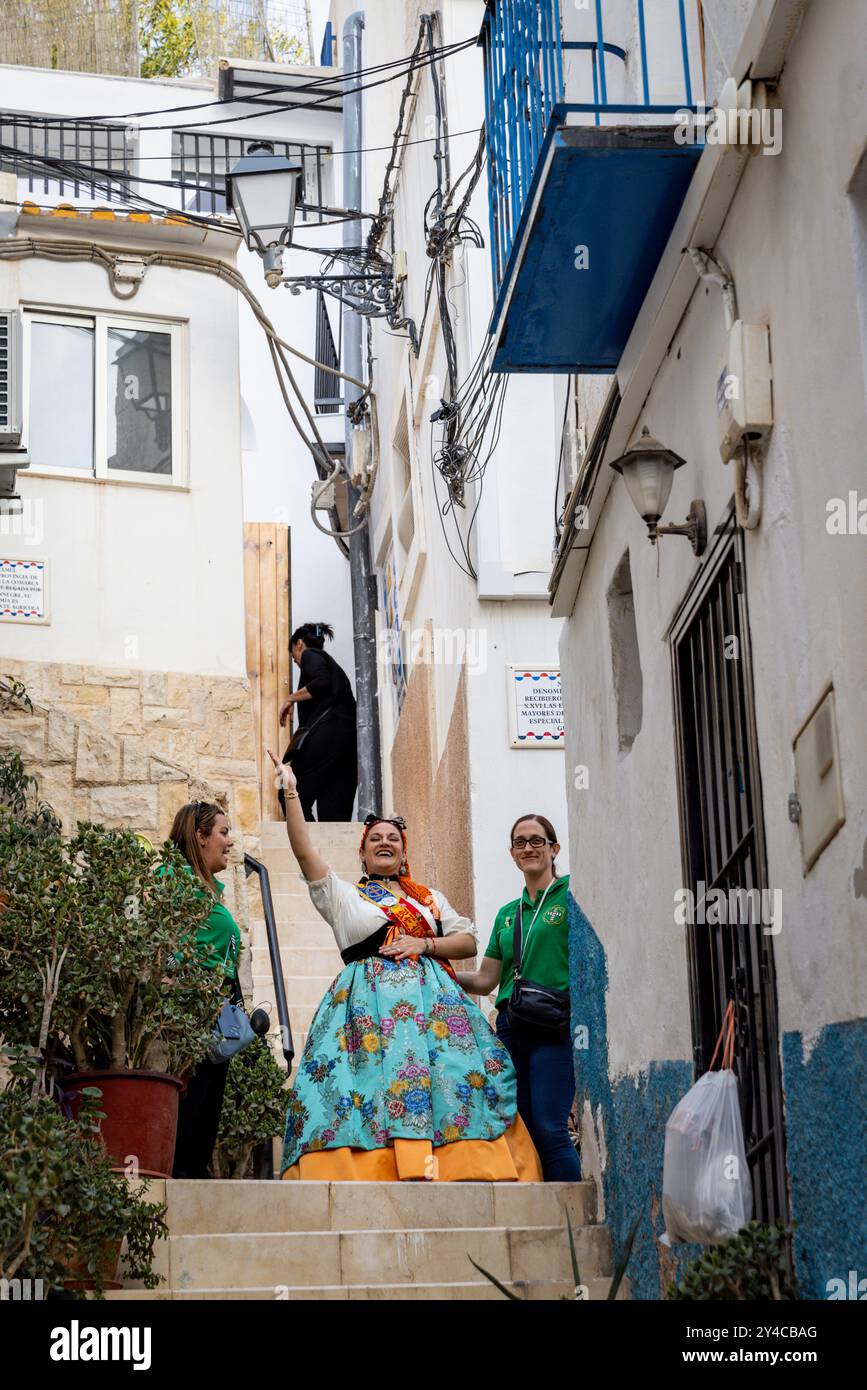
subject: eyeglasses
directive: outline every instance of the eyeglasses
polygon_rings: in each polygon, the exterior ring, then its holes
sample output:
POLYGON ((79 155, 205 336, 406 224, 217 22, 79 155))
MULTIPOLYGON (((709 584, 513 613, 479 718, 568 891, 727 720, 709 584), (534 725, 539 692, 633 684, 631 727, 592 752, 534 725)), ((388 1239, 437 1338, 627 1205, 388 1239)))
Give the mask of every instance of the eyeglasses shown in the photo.
POLYGON ((364 824, 366 828, 378 823, 385 823, 390 824, 402 831, 406 831, 407 825, 404 819, 398 816, 390 817, 370 813, 365 817, 364 824))
POLYGON ((528 837, 519 836, 512 840, 511 845, 513 849, 520 850, 524 849, 528 846, 535 849, 539 849, 546 845, 551 845, 555 842, 538 835, 528 837))

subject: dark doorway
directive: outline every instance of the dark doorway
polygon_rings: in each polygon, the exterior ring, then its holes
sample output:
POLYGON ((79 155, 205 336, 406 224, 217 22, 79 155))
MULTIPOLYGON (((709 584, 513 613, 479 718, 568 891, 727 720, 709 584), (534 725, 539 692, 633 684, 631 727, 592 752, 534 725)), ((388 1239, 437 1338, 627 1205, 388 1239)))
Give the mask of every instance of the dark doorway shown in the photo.
POLYGON ((708 1068, 729 999, 736 1003, 736 1062, 746 1147, 753 1183, 755 1219, 770 1222, 787 1216, 785 1149, 773 944, 754 893, 750 911, 727 909, 727 921, 701 925, 701 909, 713 889, 722 889, 730 906, 733 890, 768 890, 759 762, 757 748, 742 532, 731 517, 720 527, 701 572, 677 616, 671 632, 684 886, 692 890, 697 919, 687 925, 690 1001, 696 1078, 708 1068))

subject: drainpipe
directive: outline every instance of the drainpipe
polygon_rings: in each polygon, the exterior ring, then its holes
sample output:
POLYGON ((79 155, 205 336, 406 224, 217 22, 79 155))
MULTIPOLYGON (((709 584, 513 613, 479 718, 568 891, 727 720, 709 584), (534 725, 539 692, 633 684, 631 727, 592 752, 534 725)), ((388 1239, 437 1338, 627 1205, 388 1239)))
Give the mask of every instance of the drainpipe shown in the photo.
MULTIPOLYGON (((377 601, 376 580, 371 568, 369 524, 349 537, 356 685, 358 746, 358 815, 361 820, 369 813, 382 811, 381 760, 375 625, 377 601)), ((362 205, 362 92, 346 92, 343 98, 343 207, 359 209, 362 205)), ((363 318, 345 304, 342 310, 344 372, 363 381, 363 318)), ((364 12, 355 11, 348 16, 342 30, 342 65, 344 73, 360 72, 364 12)), ((362 392, 346 380, 344 384, 345 424, 345 456, 347 472, 351 464, 353 429, 347 408, 362 392)), ((361 246, 363 238, 360 220, 344 222, 343 246, 361 246)), ((348 488, 348 513, 351 520, 360 493, 350 484, 348 488)), ((348 87, 358 85, 350 81, 348 87)))

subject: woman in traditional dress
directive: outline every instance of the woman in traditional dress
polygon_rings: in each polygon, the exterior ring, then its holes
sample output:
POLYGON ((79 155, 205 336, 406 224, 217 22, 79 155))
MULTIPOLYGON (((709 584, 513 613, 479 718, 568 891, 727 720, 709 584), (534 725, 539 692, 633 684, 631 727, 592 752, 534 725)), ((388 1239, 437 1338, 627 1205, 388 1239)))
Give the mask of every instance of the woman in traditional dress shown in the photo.
POLYGON ((356 885, 341 880, 313 846, 290 766, 280 766, 268 750, 284 788, 288 836, 315 907, 332 928, 345 965, 327 991, 313 1019, 288 1106, 282 1177, 309 1180, 541 1180, 541 1169, 529 1135, 517 1114, 515 1070, 507 1051, 482 1015, 457 983, 451 961, 476 954, 476 934, 472 923, 453 909, 442 894, 415 882, 410 876, 405 825, 398 819, 367 817, 359 849, 363 872, 356 885))

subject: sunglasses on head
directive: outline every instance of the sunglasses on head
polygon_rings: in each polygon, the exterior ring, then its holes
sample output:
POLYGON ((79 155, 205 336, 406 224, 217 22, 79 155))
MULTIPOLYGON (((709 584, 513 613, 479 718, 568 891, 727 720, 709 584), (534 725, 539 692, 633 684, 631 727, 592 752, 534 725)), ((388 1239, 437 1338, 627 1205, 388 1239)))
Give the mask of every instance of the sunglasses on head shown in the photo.
POLYGON ((364 824, 367 828, 378 823, 386 823, 391 824, 402 831, 406 831, 407 827, 405 820, 400 816, 388 817, 370 813, 365 817, 364 824))

